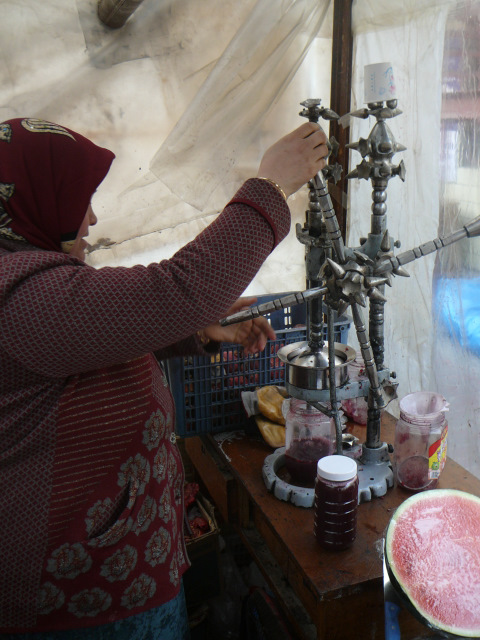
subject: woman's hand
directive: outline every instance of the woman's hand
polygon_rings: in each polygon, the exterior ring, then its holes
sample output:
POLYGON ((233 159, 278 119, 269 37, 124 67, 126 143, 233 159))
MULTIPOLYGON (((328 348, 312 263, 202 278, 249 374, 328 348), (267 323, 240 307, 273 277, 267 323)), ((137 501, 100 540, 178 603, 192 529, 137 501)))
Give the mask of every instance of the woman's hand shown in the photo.
POLYGON ((261 161, 257 176, 267 178, 278 184, 283 190, 287 197, 294 193, 316 175, 325 165, 328 154, 326 133, 316 123, 306 122, 289 134, 280 139, 266 151, 261 161))
MULTIPOLYGON (((264 350, 268 339, 275 339, 276 335, 274 331, 265 317, 260 317, 235 324, 223 326, 218 322, 210 325, 202 330, 203 335, 208 339, 219 342, 228 342, 243 345, 245 355, 257 353, 264 350)), ((257 301, 257 297, 244 297, 237 300, 232 307, 228 310, 227 315, 231 315, 249 307, 257 301)))

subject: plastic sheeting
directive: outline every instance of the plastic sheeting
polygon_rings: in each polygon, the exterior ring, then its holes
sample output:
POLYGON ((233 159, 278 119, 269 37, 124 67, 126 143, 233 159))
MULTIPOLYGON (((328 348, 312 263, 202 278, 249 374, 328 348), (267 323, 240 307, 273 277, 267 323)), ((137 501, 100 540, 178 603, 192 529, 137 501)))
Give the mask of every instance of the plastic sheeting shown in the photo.
MULTIPOLYGON (((255 174, 263 149, 300 123, 300 101, 318 96, 329 107, 332 3, 327 0, 145 0, 121 30, 110 30, 98 21, 95 0, 1 0, 2 30, 0 49, 2 70, 0 119, 25 115, 57 121, 80 131, 118 154, 111 171, 92 201, 100 222, 91 234, 93 248, 88 259, 94 266, 143 263, 168 257, 212 220, 243 180, 255 174)), ((480 0, 403 0, 392 5, 390 0, 358 0, 353 3, 354 47, 352 109, 363 107, 363 69, 366 64, 389 61, 393 65, 401 114, 388 123, 397 140, 408 148, 393 159, 404 160, 407 170, 405 184, 395 177, 388 186, 388 229, 403 251, 455 229, 477 215, 479 199, 477 125, 478 12, 480 0)), ((394 278, 385 311, 385 363, 398 374, 400 396, 419 390, 439 391, 450 402, 449 454, 478 475, 480 412, 477 390, 480 379, 479 357, 473 345, 478 340, 476 306, 472 301, 479 269, 480 240, 465 240, 450 248, 407 265, 411 278, 394 278)), ((304 289, 304 250, 292 232, 269 258, 248 291, 260 294, 284 290, 304 289)), ((362 179, 349 182, 348 243, 355 247, 370 229, 371 185, 362 179)), ((294 222, 303 222, 308 197, 304 189, 290 199, 294 222)), ((350 141, 367 136, 374 122, 351 119, 350 141)), ((351 151, 351 167, 361 161, 359 153, 351 151)))
MULTIPOLYGON (((390 179, 387 190, 387 227, 392 239, 400 243, 402 252, 437 237, 439 225, 438 179, 439 170, 441 88, 441 64, 443 53, 443 34, 449 4, 430 1, 398 3, 398 10, 391 12, 391 3, 365 0, 356 4, 353 16, 354 34, 354 58, 352 110, 364 106, 363 70, 365 65, 389 60, 393 66, 398 104, 403 113, 387 122, 396 140, 407 147, 406 151, 397 153, 393 160, 397 165, 402 159, 407 167, 405 184, 397 177, 390 179)), ((411 391, 430 390, 430 374, 433 343, 431 302, 434 258, 427 257, 406 265, 410 278, 395 277, 392 288, 386 288, 387 303, 385 309, 385 364, 397 373, 399 397, 411 391)), ((371 185, 365 181, 356 180, 349 183, 349 244, 354 246, 370 231, 371 185)), ((350 140, 366 137, 375 122, 372 118, 364 121, 352 118, 350 140)), ((350 158, 352 168, 362 160, 357 152, 352 152, 350 158)))
POLYGON ((230 178, 232 172, 242 159, 243 154, 248 145, 257 139, 263 122, 277 100, 294 75, 323 24, 329 2, 314 0, 296 2, 278 2, 275 11, 269 1, 258 2, 239 29, 197 94, 153 160, 151 166, 153 172, 176 193, 199 209, 205 206, 214 190, 230 178))
MULTIPOLYGON (((355 42, 353 105, 361 107, 363 97, 363 65, 386 60, 393 63, 399 106, 404 113, 388 123, 397 140, 408 148, 394 157, 397 164, 403 157, 407 170, 405 184, 396 178, 389 182, 387 205, 388 228, 392 237, 400 242, 403 251, 452 232, 479 215, 477 95, 479 54, 478 35, 480 5, 478 1, 404 1, 392 12, 390 3, 364 0, 355 4, 354 17, 355 42)), ((478 293, 480 289, 480 238, 463 241, 407 265, 410 278, 395 278, 392 289, 386 291, 385 326, 386 365, 397 372, 400 398, 413 391, 438 391, 450 402, 448 446, 449 454, 478 476, 480 412, 477 388, 480 381, 480 338, 478 293)), ((369 229, 368 217, 370 189, 365 182, 356 181, 349 184, 349 244, 355 244, 369 229)), ((366 136, 373 123, 352 120, 351 140, 366 136)), ((359 154, 351 153, 351 164, 359 162, 359 154)), ((398 410, 394 403, 389 409, 398 410)))
MULTIPOLYGON (((270 0, 235 2, 231 0, 174 0, 145 0, 121 30, 110 30, 98 20, 96 0, 52 0, 43 3, 3 0, 2 9, 4 31, 0 46, 4 76, 0 114, 3 119, 24 114, 57 121, 90 136, 98 143, 109 147, 118 155, 109 174, 92 201, 100 222, 90 235, 94 248, 89 259, 93 265, 147 263, 167 257, 208 224, 246 178, 255 175, 263 149, 303 121, 298 115, 300 101, 312 95, 329 95, 331 56, 331 13, 328 1, 294 0, 275 2, 275 11, 270 0), (191 123, 191 134, 201 139, 204 146, 188 164, 189 172, 175 159, 176 149, 172 149, 170 136, 187 120, 191 123), (170 174, 169 187, 149 170, 152 160, 168 139, 170 174), (231 94, 236 98, 229 108, 229 117, 221 123, 202 116, 206 98, 210 114, 222 114, 231 94), (216 178, 218 187, 212 197, 204 198, 201 187, 204 172, 216 178), (239 71, 233 91, 221 94, 231 69, 239 71), (238 32, 251 38, 253 28, 259 40, 254 51, 252 38, 246 51, 238 32), (203 198, 201 205, 187 194, 195 191, 203 198), (261 71, 267 58, 272 78, 261 71), (249 112, 256 115, 246 123, 249 112), (295 73, 301 64, 304 71, 295 73)), ((292 238, 289 253, 296 254, 296 263, 291 270, 296 286, 302 286, 302 248, 292 238)), ((255 289, 259 294, 269 290, 277 277, 268 265, 255 289)), ((299 211, 303 214, 305 199, 300 197, 299 211)))
MULTIPOLYGON (((480 237, 469 241, 457 243, 437 254, 434 276, 434 286, 432 382, 451 402, 449 421, 449 454, 479 476, 480 400, 478 390, 480 386, 480 237)), ((462 0, 450 8, 445 34, 442 73, 442 95, 441 128, 442 138, 439 188, 440 200, 440 233, 447 234, 480 215, 480 151, 479 140, 480 124, 479 81, 480 46, 478 36, 480 25, 480 2, 462 0)))

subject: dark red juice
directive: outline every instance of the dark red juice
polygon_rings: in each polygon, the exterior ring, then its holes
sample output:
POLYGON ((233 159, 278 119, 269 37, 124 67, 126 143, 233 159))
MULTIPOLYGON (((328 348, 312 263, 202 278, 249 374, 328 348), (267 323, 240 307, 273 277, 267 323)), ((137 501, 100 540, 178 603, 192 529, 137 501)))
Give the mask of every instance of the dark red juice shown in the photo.
POLYGON ((298 440, 292 441, 285 455, 285 465, 291 476, 293 482, 298 482, 304 484, 314 484, 317 473, 317 464, 318 460, 332 453, 334 446, 333 442, 327 438, 319 437, 310 439, 298 440))
POLYGON ((314 533, 319 543, 326 548, 334 550, 342 550, 348 548, 354 542, 356 535, 356 530, 358 495, 358 479, 356 475, 353 479, 341 482, 331 481, 318 477, 315 484, 315 496, 314 533))

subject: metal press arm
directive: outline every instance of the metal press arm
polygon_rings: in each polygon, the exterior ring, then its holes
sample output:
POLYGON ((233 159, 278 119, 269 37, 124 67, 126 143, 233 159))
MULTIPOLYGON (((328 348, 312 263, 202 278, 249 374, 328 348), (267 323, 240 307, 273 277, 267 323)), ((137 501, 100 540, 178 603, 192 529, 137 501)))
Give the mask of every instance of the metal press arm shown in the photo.
POLYGON ((462 239, 476 237, 480 235, 480 217, 475 219, 461 228, 449 235, 441 238, 439 237, 395 256, 389 257, 381 261, 375 266, 374 273, 378 275, 391 272, 397 275, 409 275, 402 268, 403 265, 441 249, 462 239))
POLYGON ((259 305, 255 305, 249 308, 231 315, 225 318, 220 320, 220 325, 225 326, 253 319, 284 308, 295 306, 324 295, 328 291, 327 287, 317 287, 300 292, 292 293, 280 298, 275 299, 259 305))

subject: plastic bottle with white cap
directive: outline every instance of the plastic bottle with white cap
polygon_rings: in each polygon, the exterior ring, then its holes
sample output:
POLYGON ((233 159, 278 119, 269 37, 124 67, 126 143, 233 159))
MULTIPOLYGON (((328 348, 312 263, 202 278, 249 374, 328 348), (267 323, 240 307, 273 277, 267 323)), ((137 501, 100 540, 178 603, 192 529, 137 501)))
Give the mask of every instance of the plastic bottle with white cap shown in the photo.
POLYGON ((333 550, 344 550, 351 546, 356 538, 358 497, 358 486, 357 463, 352 458, 342 455, 330 455, 319 460, 317 466, 317 477, 315 483, 314 522, 314 531, 317 541, 325 548, 333 550))

